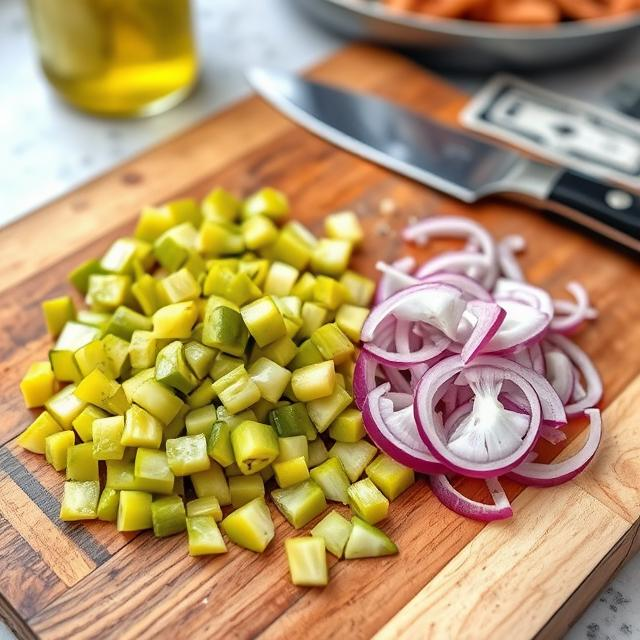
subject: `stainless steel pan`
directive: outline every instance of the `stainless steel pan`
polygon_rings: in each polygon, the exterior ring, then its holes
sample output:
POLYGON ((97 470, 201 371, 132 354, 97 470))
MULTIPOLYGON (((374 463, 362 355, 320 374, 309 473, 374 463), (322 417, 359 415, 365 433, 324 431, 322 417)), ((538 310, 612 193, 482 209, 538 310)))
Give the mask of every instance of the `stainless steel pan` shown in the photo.
POLYGON ((291 0, 309 14, 327 26, 350 37, 404 47, 425 49, 433 63, 452 68, 475 70, 490 70, 499 68, 534 69, 569 63, 597 54, 622 42, 640 38, 640 14, 604 20, 568 22, 549 28, 505 27, 469 21, 431 18, 421 15, 389 11, 384 5, 372 0, 291 0))

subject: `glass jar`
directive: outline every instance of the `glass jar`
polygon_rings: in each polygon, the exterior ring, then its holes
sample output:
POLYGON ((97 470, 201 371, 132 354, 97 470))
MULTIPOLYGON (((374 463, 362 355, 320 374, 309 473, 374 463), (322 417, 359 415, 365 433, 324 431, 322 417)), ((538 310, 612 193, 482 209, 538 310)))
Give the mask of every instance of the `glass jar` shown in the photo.
POLYGON ((132 116, 158 113, 171 107, 188 95, 197 78, 197 59, 191 25, 190 0, 28 0, 29 7, 44 72, 52 86, 70 103, 80 109, 106 116, 132 116))

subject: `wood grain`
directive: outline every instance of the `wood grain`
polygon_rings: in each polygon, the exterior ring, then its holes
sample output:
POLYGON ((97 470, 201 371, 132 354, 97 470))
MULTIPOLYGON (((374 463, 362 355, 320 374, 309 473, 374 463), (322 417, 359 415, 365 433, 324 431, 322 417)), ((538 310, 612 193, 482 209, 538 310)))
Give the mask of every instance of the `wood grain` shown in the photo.
MULTIPOLYGON (((311 638, 338 636, 361 638, 420 630, 437 613, 433 636, 465 637, 464 618, 491 631, 492 638, 511 638, 509 622, 524 608, 529 612, 523 638, 536 632, 549 637, 566 628, 599 586, 639 544, 636 534, 640 514, 637 455, 640 433, 633 418, 640 404, 640 367, 636 346, 639 342, 640 268, 630 257, 538 212, 505 202, 487 201, 471 208, 330 146, 290 123, 253 97, 87 185, 0 232, 0 399, 3 409, 0 430, 0 609, 22 638, 150 638, 170 634, 178 638, 281 638, 302 632, 311 638), (50 342, 41 320, 40 301, 68 290, 65 275, 76 262, 102 253, 114 238, 129 232, 142 205, 188 195, 200 197, 218 183, 243 195, 267 183, 287 191, 295 216, 320 233, 324 214, 349 207, 359 214, 367 233, 366 247, 354 259, 355 267, 372 275, 374 262, 409 252, 421 257, 456 245, 445 241, 421 250, 403 245, 398 232, 411 220, 433 213, 471 216, 500 236, 519 232, 530 246, 521 259, 531 280, 562 296, 564 285, 574 278, 584 283, 603 315, 576 339, 594 357, 605 382, 605 440, 596 464, 579 481, 558 489, 538 491, 504 483, 518 513, 512 522, 489 527, 455 516, 433 497, 424 478, 394 503, 384 527, 401 546, 398 558, 338 563, 331 559, 331 582, 327 590, 304 590, 290 585, 282 544, 291 529, 276 512, 277 541, 260 557, 230 545, 230 553, 220 558, 189 559, 183 537, 157 541, 149 533, 122 535, 108 523, 60 523, 58 516, 62 479, 41 457, 21 450, 13 440, 35 415, 24 409, 16 385, 31 360, 45 358, 50 342), (463 599, 429 597, 444 589, 466 589, 463 599), (392 216, 381 215, 380 202, 392 200, 397 210, 392 216), (562 575, 551 580, 554 555, 562 561, 562 575), (473 565, 474 552, 492 561, 473 565)), ((312 72, 316 77, 372 91, 452 124, 466 97, 396 55, 359 45, 343 51, 312 72)), ((470 496, 483 496, 482 485, 466 482, 461 486, 470 496)), ((541 444, 540 459, 552 459, 557 450, 541 444)), ((568 430, 572 439, 583 426, 579 421, 568 430)))

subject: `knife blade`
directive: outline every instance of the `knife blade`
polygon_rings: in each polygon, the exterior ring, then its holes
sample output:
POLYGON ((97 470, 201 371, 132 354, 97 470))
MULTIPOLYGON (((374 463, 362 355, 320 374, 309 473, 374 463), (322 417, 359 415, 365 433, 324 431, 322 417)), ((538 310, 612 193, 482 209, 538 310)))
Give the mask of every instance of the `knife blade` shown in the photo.
POLYGON ((472 203, 488 195, 497 194, 521 200, 555 212, 640 253, 640 199, 638 195, 578 173, 532 160, 516 152, 444 125, 424 116, 380 98, 305 79, 289 73, 261 68, 253 68, 246 73, 250 84, 266 100, 290 118, 310 131, 340 147, 465 202, 472 203))

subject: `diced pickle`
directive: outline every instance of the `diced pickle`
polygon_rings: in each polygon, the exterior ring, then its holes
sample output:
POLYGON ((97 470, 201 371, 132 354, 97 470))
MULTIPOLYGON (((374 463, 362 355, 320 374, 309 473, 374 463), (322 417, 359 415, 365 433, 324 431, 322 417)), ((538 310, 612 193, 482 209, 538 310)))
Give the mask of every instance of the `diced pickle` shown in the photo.
POLYGON ((201 515, 186 518, 186 524, 188 535, 189 554, 192 556, 225 553, 227 549, 215 519, 211 516, 207 515, 201 515))
POLYGON ((397 462, 385 454, 379 454, 366 468, 365 473, 391 502, 395 499, 415 482, 415 475, 413 470, 397 462))
POLYGON ((208 440, 207 448, 209 456, 223 467, 227 467, 235 461, 233 449, 231 444, 230 429, 228 424, 222 421, 218 421, 213 424, 208 440))
POLYGON ((67 449, 67 453, 66 476, 68 480, 85 481, 99 480, 99 471, 98 462, 93 456, 93 444, 89 442, 72 446, 67 449))
POLYGON ((117 520, 117 516, 119 501, 119 491, 106 487, 105 487, 100 496, 97 509, 97 519, 109 522, 114 522, 117 520))
POLYGON ((380 491, 369 478, 367 478, 354 483, 347 489, 349 504, 354 513, 370 524, 374 524, 386 517, 388 513, 389 501, 380 491))
POLYGON ((16 440, 17 444, 34 453, 44 454, 46 449, 46 438, 51 435, 62 431, 62 427, 56 421, 47 411, 43 411, 16 440))
POLYGON ((352 529, 344 551, 345 558, 350 559, 387 556, 398 553, 398 548, 388 536, 381 530, 354 515, 351 520, 352 529))
POLYGON ((76 315, 76 310, 72 299, 68 295, 56 298, 47 300, 42 303, 42 308, 49 333, 54 337, 58 336, 67 322, 75 319, 76 315))
POLYGON ((46 361, 44 362, 35 362, 31 364, 27 372, 20 382, 20 388, 27 408, 31 408, 43 406, 47 400, 52 397, 56 389, 55 377, 52 370, 50 362, 46 361))
POLYGON ((299 586, 324 586, 328 584, 328 572, 324 539, 320 537, 312 537, 307 536, 285 539, 285 546, 292 583, 299 586))
POLYGON ((231 503, 234 508, 238 508, 249 502, 255 498, 265 495, 264 483, 260 474, 254 474, 249 476, 237 476, 229 478, 229 487, 231 499, 231 503))
POLYGON ((351 534, 352 524, 336 511, 331 511, 311 529, 312 536, 320 537, 325 541, 325 545, 327 550, 339 559, 343 557, 344 549, 351 534))
POLYGON ((275 535, 275 530, 269 510, 263 497, 258 497, 237 509, 224 518, 221 524, 222 528, 230 539, 238 545, 258 553, 264 551, 275 535))
POLYGON ((186 526, 186 514, 184 504, 182 498, 178 496, 167 496, 153 501, 151 505, 151 511, 153 530, 155 537, 164 537, 174 535, 185 530, 186 526))
POLYGON ((45 438, 45 458, 53 467, 56 471, 60 471, 66 467, 67 459, 67 450, 75 444, 75 436, 73 431, 69 430, 55 432, 45 438))
POLYGON ((132 405, 126 412, 124 430, 122 434, 121 443, 124 446, 139 447, 146 447, 155 449, 159 448, 162 441, 163 431, 162 423, 158 419, 142 408, 136 405, 132 405))
POLYGON ((365 440, 361 440, 355 443, 348 443, 336 442, 329 451, 329 456, 333 458, 338 458, 342 464, 351 482, 357 481, 364 471, 366 467, 373 459, 377 453, 377 448, 365 440))
POLYGON ((100 491, 99 480, 93 481, 68 481, 64 483, 64 491, 61 503, 60 515, 60 519, 64 521, 75 521, 96 518, 100 491))
POLYGON ((345 472, 341 462, 336 458, 329 458, 316 467, 311 469, 310 473, 311 477, 321 488, 325 496, 328 500, 340 502, 347 505, 348 499, 348 489, 350 485, 349 479, 345 472))
POLYGON ((114 416, 94 420, 92 427, 92 453, 95 460, 121 460, 124 454, 125 447, 121 442, 124 429, 124 418, 121 416, 114 416))
POLYGON ((333 392, 335 385, 335 368, 333 360, 329 360, 318 364, 311 365, 295 370, 292 375, 291 382, 293 391, 298 399, 303 402, 307 402, 328 396, 333 392))
POLYGON ((225 506, 231 504, 231 499, 229 487, 223 469, 214 461, 212 461, 209 468, 205 470, 191 474, 191 481, 193 485, 195 493, 198 498, 214 497, 218 500, 220 505, 225 506))
POLYGON ((134 467, 135 484, 136 488, 145 491, 158 494, 172 494, 174 487, 175 477, 169 466, 168 459, 166 452, 154 449, 150 449, 139 447, 136 452, 134 467))
POLYGON ((278 439, 271 426, 246 419, 231 432, 231 441, 236 461, 242 473, 246 475, 257 472, 272 463, 278 455, 279 451, 278 439))
POLYGON ((279 487, 284 488, 292 486, 309 478, 309 472, 305 458, 302 456, 279 462, 274 462, 273 465, 274 474, 279 487))
POLYGON ((121 532, 145 530, 153 528, 152 513, 152 496, 149 492, 124 490, 120 492, 117 520, 117 530, 121 532))
POLYGON ((190 501, 186 505, 186 512, 188 517, 205 516, 213 516, 217 523, 221 521, 223 516, 221 507, 218 499, 214 496, 200 497, 190 501))
POLYGON ((354 443, 361 439, 365 436, 365 430, 361 412, 354 408, 347 408, 333 421, 329 429, 329 433, 330 437, 337 441, 354 443))
POLYGON ((298 484, 284 489, 275 489, 271 494, 273 501, 284 516, 296 529, 303 527, 310 521, 322 512, 327 506, 324 494, 321 488, 312 480, 306 480, 298 484))
POLYGON ((85 401, 80 399, 75 393, 76 389, 76 385, 72 384, 63 388, 44 403, 45 408, 52 417, 65 429, 70 429, 74 420, 80 415, 87 405, 85 401))
POLYGON ((207 444, 205 436, 201 434, 190 436, 184 436, 174 439, 170 439, 166 441, 166 450, 169 466, 174 475, 179 476, 183 476, 193 474, 197 472, 204 471, 210 467, 210 459, 207 454, 207 444))

